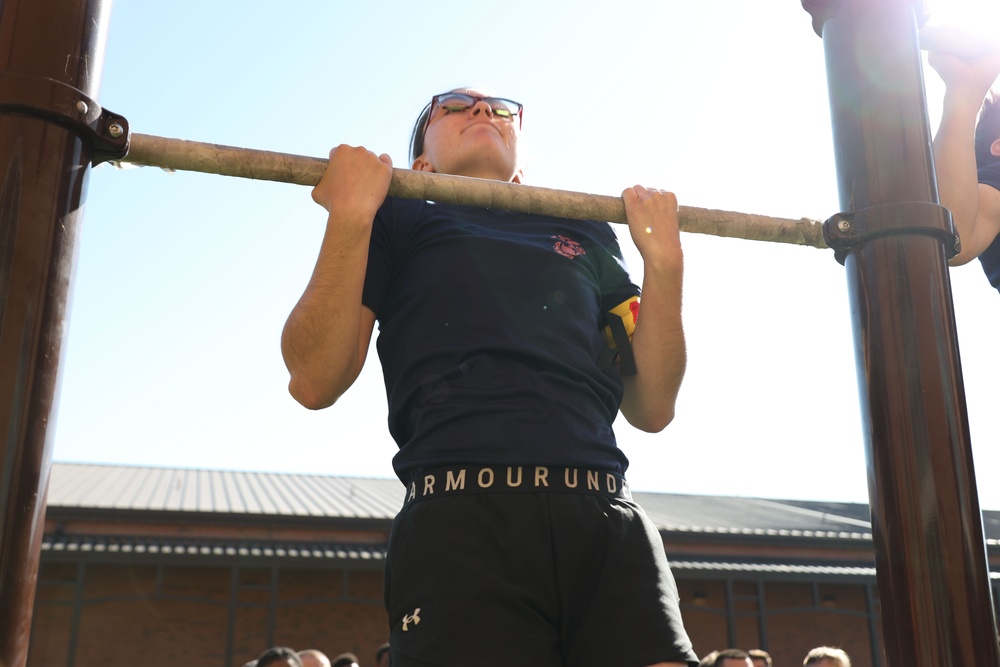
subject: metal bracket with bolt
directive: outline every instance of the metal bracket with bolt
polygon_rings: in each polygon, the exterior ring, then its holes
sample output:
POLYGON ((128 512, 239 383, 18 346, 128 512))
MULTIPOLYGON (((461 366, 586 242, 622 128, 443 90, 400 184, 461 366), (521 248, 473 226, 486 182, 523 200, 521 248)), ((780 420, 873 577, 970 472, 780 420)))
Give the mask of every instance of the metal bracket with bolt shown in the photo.
POLYGON ((125 118, 104 109, 95 101, 74 87, 50 78, 9 72, 0 72, 0 114, 15 114, 36 117, 61 125, 79 133, 93 148, 92 165, 122 158, 129 152, 129 125, 125 118))
POLYGON ((954 227, 951 211, 934 202, 906 201, 879 205, 850 212, 838 213, 826 220, 822 226, 824 239, 827 245, 834 249, 837 261, 843 264, 846 257, 853 249, 874 239, 891 235, 916 234, 938 238, 944 243, 947 258, 954 257, 960 250, 960 242, 954 227))

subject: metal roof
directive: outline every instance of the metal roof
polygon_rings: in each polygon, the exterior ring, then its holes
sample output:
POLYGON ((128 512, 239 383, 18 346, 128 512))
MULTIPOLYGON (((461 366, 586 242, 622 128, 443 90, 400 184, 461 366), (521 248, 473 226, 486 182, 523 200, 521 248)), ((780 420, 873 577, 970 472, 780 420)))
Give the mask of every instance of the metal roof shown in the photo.
POLYGON ((324 543, 308 543, 281 541, 245 541, 197 538, 184 539, 161 537, 56 535, 45 535, 42 544, 42 552, 50 554, 78 554, 141 556, 146 555, 154 557, 164 555, 195 557, 255 559, 292 558, 326 561, 364 561, 381 562, 385 557, 385 546, 379 545, 324 543))
MULTIPOLYGON (((379 567, 387 554, 384 546, 349 544, 243 541, 232 541, 213 539, 183 539, 162 537, 46 535, 42 545, 42 554, 76 556, 146 556, 153 558, 160 556, 171 556, 191 558, 255 560, 293 559, 340 564, 346 561, 362 564, 366 562, 379 567)), ((835 565, 812 565, 808 564, 695 560, 674 557, 669 560, 673 571, 679 573, 696 573, 778 575, 834 576, 875 577, 875 567, 835 565)))
POLYGON ((670 562, 671 570, 675 572, 745 573, 786 575, 793 574, 806 575, 810 577, 823 576, 834 576, 839 577, 850 576, 875 578, 876 571, 874 567, 852 566, 760 563, 756 562, 730 562, 690 561, 671 557, 670 562))
POLYGON ((856 539, 871 539, 870 522, 841 514, 782 501, 737 497, 705 496, 636 492, 634 496, 660 530, 679 532, 717 533, 721 534, 856 539))
MULTIPOLYGON (((238 559, 243 562, 257 560, 291 559, 339 564, 349 561, 362 566, 366 563, 379 567, 386 556, 385 546, 349 544, 243 541, 211 539, 186 539, 155 537, 116 536, 45 535, 41 552, 53 556, 65 555, 73 557, 99 556, 150 557, 169 556, 217 560, 221 558, 238 559)), ((874 578, 875 567, 839 565, 815 565, 796 563, 769 563, 750 560, 745 562, 696 560, 674 557, 670 561, 672 570, 677 573, 751 574, 760 576, 773 575, 793 575, 874 578)))
MULTIPOLYGON (((52 510, 66 508, 115 511, 175 512, 274 517, 322 517, 356 519, 392 520, 402 503, 406 490, 397 479, 89 464, 53 463, 47 504, 52 510)), ((775 500, 738 497, 634 492, 634 497, 661 531, 738 536, 782 536, 820 539, 871 540, 871 528, 866 504, 775 500)), ((984 527, 989 546, 1000 545, 1000 512, 984 512, 984 527)))
POLYGON ((402 502, 405 490, 399 480, 314 475, 106 465, 53 463, 47 503, 49 507, 134 511, 163 511, 301 517, 326 517, 380 519, 393 519, 402 502))

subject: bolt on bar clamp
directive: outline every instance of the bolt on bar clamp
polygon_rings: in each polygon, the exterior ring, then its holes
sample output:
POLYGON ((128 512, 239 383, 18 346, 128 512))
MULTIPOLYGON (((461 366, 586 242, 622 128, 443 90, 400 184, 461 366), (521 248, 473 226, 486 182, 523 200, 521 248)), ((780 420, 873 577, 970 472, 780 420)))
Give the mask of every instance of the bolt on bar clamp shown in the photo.
POLYGON ((930 236, 941 240, 945 245, 947 259, 953 258, 960 250, 960 240, 955 230, 951 213, 947 208, 932 202, 911 201, 881 204, 854 211, 835 214, 823 223, 823 236, 828 246, 834 249, 837 261, 843 265, 847 255, 854 249, 876 238, 908 234, 930 236))
POLYGON ((76 88, 50 78, 4 71, 0 73, 0 115, 14 114, 41 118, 74 131, 90 143, 93 150, 92 165, 125 157, 128 152, 130 135, 128 122, 125 118, 101 108, 99 104, 76 88))

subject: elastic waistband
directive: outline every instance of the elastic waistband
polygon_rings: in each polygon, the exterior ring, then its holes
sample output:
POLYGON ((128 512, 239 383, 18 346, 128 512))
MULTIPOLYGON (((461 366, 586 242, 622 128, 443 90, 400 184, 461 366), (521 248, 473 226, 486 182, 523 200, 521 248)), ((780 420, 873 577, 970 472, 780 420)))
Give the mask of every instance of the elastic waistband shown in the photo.
POLYGON ((593 495, 631 500, 632 496, 626 480, 621 474, 612 471, 550 466, 509 466, 467 465, 415 471, 407 478, 404 505, 431 499, 460 494, 505 493, 567 493, 593 495))

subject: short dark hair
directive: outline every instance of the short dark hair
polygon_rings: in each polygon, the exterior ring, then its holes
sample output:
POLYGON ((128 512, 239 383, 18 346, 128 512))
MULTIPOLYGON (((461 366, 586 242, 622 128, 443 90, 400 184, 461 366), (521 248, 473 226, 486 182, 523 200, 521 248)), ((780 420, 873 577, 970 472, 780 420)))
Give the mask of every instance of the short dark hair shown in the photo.
POLYGON ((411 133, 410 144, 410 162, 411 164, 423 153, 424 139, 429 118, 433 109, 433 100, 427 103, 418 117, 411 133))
POLYGON ((717 666, 722 665, 724 660, 728 659, 745 660, 750 657, 749 656, 748 652, 741 649, 731 648, 717 652, 713 666, 717 666))
POLYGON ((807 667, 820 662, 825 659, 837 663, 839 667, 851 667, 851 662, 847 653, 843 650, 836 647, 823 646, 811 649, 806 656, 803 662, 803 667, 807 667))
POLYGON ((281 646, 276 646, 266 649, 256 660, 256 667, 267 667, 272 664, 282 660, 289 661, 296 667, 302 667, 302 663, 297 653, 292 648, 281 646))
POLYGON ((716 650, 714 650, 702 657, 699 663, 698 667, 714 667, 716 658, 720 652, 716 650))
POLYGON ((353 653, 347 652, 337 656, 333 659, 331 667, 349 667, 358 663, 357 657, 353 653))
POLYGON ((1000 136, 1000 93, 991 90, 987 95, 981 108, 975 134, 975 150, 977 167, 981 168, 1000 160, 1000 156, 994 156, 991 151, 991 146, 1000 136))
POLYGON ((382 655, 389 652, 390 646, 389 642, 386 642, 378 647, 375 652, 376 663, 381 659, 382 655))

